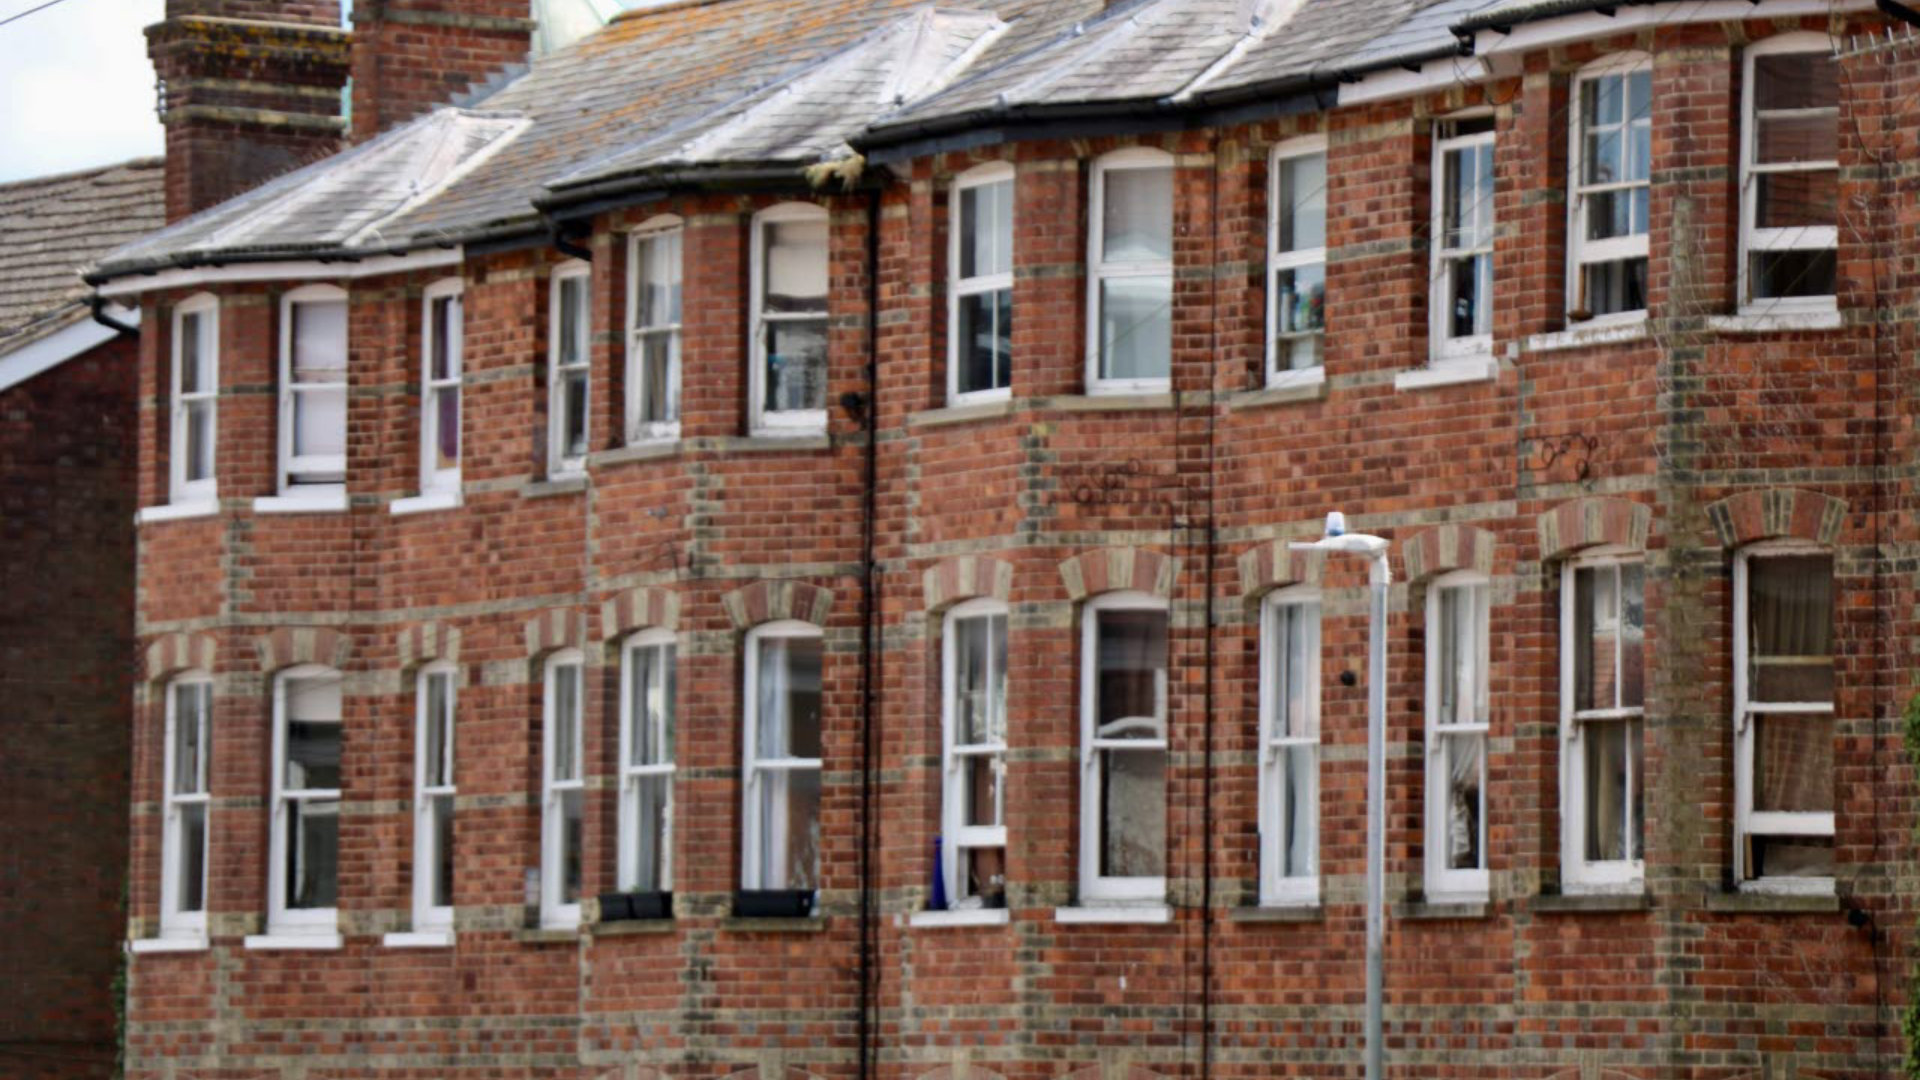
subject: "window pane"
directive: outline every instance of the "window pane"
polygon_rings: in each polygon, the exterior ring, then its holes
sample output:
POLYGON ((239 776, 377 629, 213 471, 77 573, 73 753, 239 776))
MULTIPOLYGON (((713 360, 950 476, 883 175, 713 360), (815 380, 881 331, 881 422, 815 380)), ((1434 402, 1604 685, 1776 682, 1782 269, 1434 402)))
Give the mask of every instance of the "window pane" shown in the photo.
POLYGON ((188 913, 203 911, 205 905, 206 845, 207 807, 203 802, 178 806, 177 811, 179 818, 176 841, 178 845, 176 911, 188 913))
POLYGON ((1756 119, 1757 133, 1756 163, 1763 164, 1833 161, 1838 159, 1837 113, 1821 113, 1812 115, 1761 116, 1756 119))
POLYGON ((207 479, 213 476, 214 452, 213 424, 215 404, 212 400, 201 400, 185 403, 184 416, 186 427, 186 460, 184 464, 184 479, 189 482, 207 479))
POLYGON ((818 881, 820 774, 816 769, 767 771, 761 774, 760 823, 761 841, 759 887, 769 889, 814 889, 818 881))
POLYGON ((998 755, 978 754, 961 757, 960 768, 962 824, 968 826, 997 826, 1002 824, 1002 781, 1004 774, 1004 760, 998 755))
POLYGON ((1443 223, 1442 245, 1447 249, 1464 250, 1490 246, 1492 241, 1493 197, 1492 144, 1478 144, 1449 151, 1444 155, 1443 223))
POLYGON ((579 775, 578 751, 582 681, 582 670, 579 664, 563 664, 551 669, 553 702, 552 731, 552 780, 567 781, 577 779, 579 775))
POLYGON ((427 787, 439 787, 451 785, 453 780, 449 747, 451 740, 453 719, 452 710, 451 677, 445 671, 428 675, 426 690, 427 694, 423 777, 427 787))
POLYGON ((437 381, 455 378, 458 373, 455 362, 459 325, 457 316, 458 300, 452 296, 436 297, 431 304, 431 351, 429 361, 430 378, 437 381))
POLYGON ((430 902, 432 906, 445 907, 452 905, 454 871, 453 834, 454 797, 449 795, 432 796, 429 803, 430 825, 434 838, 435 861, 431 869, 430 902))
POLYGON ((1582 84, 1581 114, 1583 126, 1590 128, 1600 125, 1616 125, 1622 122, 1624 102, 1622 78, 1616 74, 1588 80, 1582 84))
POLYGON ((1597 316, 1642 310, 1647 306, 1645 297, 1647 262, 1645 258, 1629 259, 1590 264, 1582 269, 1587 314, 1597 316))
POLYGON ((1587 214, 1586 239, 1595 240, 1644 234, 1647 230, 1647 209, 1648 191, 1644 188, 1630 188, 1591 193, 1584 198, 1587 214))
POLYGON ((456 386, 437 390, 434 395, 436 412, 435 423, 436 439, 434 468, 439 469, 450 469, 458 466, 460 443, 460 394, 456 386))
POLYGON ((1292 603, 1275 607, 1276 639, 1271 649, 1276 668, 1271 674, 1271 684, 1276 695, 1273 712, 1273 738, 1309 737, 1314 734, 1311 695, 1312 666, 1318 661, 1312 653, 1314 627, 1319 619, 1319 605, 1292 603))
POLYGON ((827 328, 825 320, 808 320, 767 323, 765 330, 767 336, 766 411, 775 412, 825 409, 826 405, 827 375, 827 328))
POLYGON ((1277 271, 1275 275, 1277 334, 1286 335, 1320 331, 1324 329, 1325 264, 1315 264, 1277 271))
POLYGON ((213 390, 211 367, 211 352, 203 332, 206 316, 197 312, 183 315, 180 322, 180 388, 182 393, 191 394, 213 390))
POLYGON ((1009 386, 1011 340, 1012 290, 996 290, 991 292, 968 295, 958 298, 958 351, 957 392, 962 393, 1004 388, 1009 386))
POLYGON ((670 764, 673 756, 676 648, 671 645, 657 645, 634 650, 630 655, 635 666, 630 685, 633 698, 630 709, 634 729, 630 735, 631 760, 633 765, 670 764))
POLYGON ((292 374, 295 383, 332 383, 346 381, 347 351, 347 304, 343 301, 307 301, 293 304, 292 374))
POLYGON ((962 895, 979 897, 990 907, 1004 906, 1005 880, 1005 858, 1004 849, 997 847, 961 848, 960 858, 965 890, 962 895))
POLYGON ((1831 813, 1834 809, 1833 758, 1833 721, 1827 717, 1769 715, 1753 717, 1755 731, 1753 751, 1754 810, 1761 811, 1831 813))
POLYGON ((285 790, 337 789, 340 785, 342 682, 338 675, 286 679, 284 686, 284 705, 287 724, 285 790))
POLYGON ((1837 268, 1835 251, 1831 249, 1766 252, 1756 252, 1751 256, 1750 283, 1754 299, 1831 296, 1835 294, 1837 268))
POLYGON ((1446 329, 1447 337, 1454 338, 1486 335, 1491 333, 1492 259, 1489 254, 1447 259, 1443 266, 1448 307, 1446 329))
POLYGON ((644 423, 667 423, 678 419, 677 389, 672 378, 672 370, 681 344, 677 332, 648 334, 642 338, 640 365, 640 397, 639 420, 644 423))
POLYGON ((206 716, 211 687, 204 683, 188 683, 174 686, 175 715, 174 726, 173 794, 199 794, 205 791, 205 770, 203 741, 206 734, 206 716))
POLYGON ((1443 735, 1447 774, 1446 803, 1445 866, 1449 869, 1484 869, 1482 844, 1484 784, 1484 734, 1443 735))
POLYGON ((638 778, 635 782, 637 805, 637 850, 635 889, 643 891, 670 891, 672 886, 669 874, 670 811, 672 776, 649 776, 638 778))
POLYGON ((1311 746, 1291 746, 1280 751, 1280 764, 1282 819, 1285 823, 1281 838, 1280 874, 1286 877, 1312 877, 1317 875, 1314 827, 1316 818, 1314 773, 1318 748, 1311 746))
POLYGON ((681 320, 682 288, 682 233, 677 230, 641 240, 638 260, 641 279, 639 293, 641 326, 651 327, 678 324, 681 320))
POLYGON ((955 621, 955 740, 961 746, 1004 742, 1005 656, 1006 616, 990 615, 955 621))
POLYGON ((1100 875, 1115 877, 1153 877, 1165 874, 1166 754, 1165 750, 1100 750, 1102 847, 1100 854, 1100 875))
POLYGON ((823 641, 817 637, 763 639, 760 643, 757 714, 758 729, 756 756, 762 759, 821 758, 821 724, 823 641))
POLYGON ((1010 180, 966 188, 961 191, 960 276, 965 278, 1011 273, 1012 223, 1011 206, 1013 185, 1010 180))
POLYGON ((1762 228, 1790 228, 1806 226, 1833 226, 1837 223, 1838 173, 1830 168, 1815 170, 1760 174, 1754 177, 1755 193, 1755 226, 1762 228))
POLYGON ((561 831, 560 871, 561 875, 561 904, 578 904, 581 895, 583 854, 584 791, 573 789, 560 793, 561 831))
POLYGON ((1635 726, 1624 721, 1583 721, 1581 735, 1585 760, 1586 829, 1585 858, 1589 861, 1617 861, 1631 858, 1628 844, 1630 784, 1629 779, 1628 742, 1635 726))
POLYGON ((288 801, 287 806, 287 858, 285 893, 289 909, 329 908, 337 906, 339 804, 336 799, 288 801))
POLYGON ((1164 711, 1168 646, 1166 613, 1154 611, 1097 611, 1096 725, 1095 738, 1164 739, 1166 735, 1164 711))
POLYGON ((1111 379, 1159 379, 1168 377, 1170 371, 1172 278, 1156 277, 1110 279, 1100 283, 1100 376, 1111 379))
POLYGON ((584 362, 586 358, 585 343, 582 332, 585 324, 587 278, 582 275, 572 275, 560 279, 558 310, 556 314, 559 324, 556 330, 559 338, 558 351, 558 363, 564 367, 584 362))
POLYGON ((1440 686, 1440 708, 1437 722, 1442 725, 1486 723, 1486 675, 1481 637, 1486 631, 1486 588, 1483 584, 1442 588, 1439 592, 1440 641, 1437 673, 1440 686))
POLYGON ((828 223, 823 213, 819 220, 776 222, 763 225, 765 280, 764 310, 771 313, 826 313, 828 293, 828 223))
POLYGON ((1645 647, 1644 568, 1640 563, 1620 566, 1620 648, 1621 670, 1618 703, 1619 707, 1638 708, 1644 706, 1645 684, 1645 647))
POLYGON ((342 455, 345 450, 347 411, 347 391, 343 388, 333 389, 296 391, 293 395, 293 452, 297 457, 342 455))
POLYGON ((576 370, 563 373, 561 387, 562 429, 561 451, 564 458, 583 458, 588 451, 587 416, 588 380, 585 370, 576 370))
POLYGON ((1749 561, 1749 586, 1750 698, 1762 702, 1830 703, 1833 698, 1832 634, 1832 560, 1826 555, 1760 557, 1749 561))
POLYGON ((1834 873, 1833 838, 1804 836, 1753 836, 1749 838, 1753 877, 1831 877, 1834 873))
POLYGON ((1296 157, 1282 158, 1276 163, 1278 188, 1276 202, 1276 251, 1283 253, 1325 247, 1326 170, 1324 153, 1296 157))
POLYGON ((1171 244, 1173 197, 1173 170, 1169 168, 1128 168, 1108 170, 1101 174, 1103 180, 1102 261, 1107 263, 1171 261, 1171 244))
POLYGON ((1821 52, 1764 55, 1754 58, 1755 88, 1755 105, 1760 111, 1780 110, 1837 108, 1839 103, 1838 65, 1829 54, 1821 52))

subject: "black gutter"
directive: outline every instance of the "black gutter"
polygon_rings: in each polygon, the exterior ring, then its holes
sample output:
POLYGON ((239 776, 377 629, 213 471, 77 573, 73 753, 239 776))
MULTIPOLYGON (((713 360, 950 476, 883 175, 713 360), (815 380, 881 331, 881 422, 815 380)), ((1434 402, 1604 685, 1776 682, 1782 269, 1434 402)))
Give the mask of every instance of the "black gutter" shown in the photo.
POLYGON ((592 262, 593 256, 592 249, 578 242, 575 238, 589 234, 590 230, 579 227, 577 223, 564 223, 556 221, 549 224, 549 238, 552 246, 562 253, 584 261, 592 262))
POLYGON ((105 299, 96 292, 88 297, 91 320, 124 336, 138 336, 140 331, 137 326, 125 323, 105 313, 105 299))
POLYGON ((1597 12, 1611 16, 1619 6, 1654 6, 1664 0, 1551 0, 1522 11, 1480 13, 1469 16, 1448 28, 1457 36, 1468 36, 1480 30, 1492 29, 1502 33, 1508 32, 1515 26, 1560 18, 1570 15, 1597 12))
POLYGON ((1920 12, 1894 0, 1876 0, 1876 7, 1883 14, 1912 26, 1920 27, 1920 12))
POLYGON ((867 275, 867 397, 861 405, 866 436, 863 517, 861 668, 862 715, 860 851, 859 860, 859 961, 858 1074, 861 1080, 872 1080, 877 1053, 873 1038, 879 1027, 870 1018, 877 997, 873 985, 878 937, 873 900, 875 888, 875 817, 874 778, 877 762, 876 743, 879 659, 875 644, 879 594, 876 560, 878 458, 878 344, 880 231, 882 219, 882 192, 876 188, 868 191, 867 275))
MULTIPOLYGON (((736 165, 646 170, 611 176, 547 191, 532 198, 532 206, 550 221, 572 222, 587 219, 604 212, 663 200, 675 192, 723 189, 729 191, 775 191, 812 192, 816 190, 804 175, 806 169, 821 162, 792 161, 761 165, 736 165)), ((860 187, 877 187, 864 179, 860 187)))

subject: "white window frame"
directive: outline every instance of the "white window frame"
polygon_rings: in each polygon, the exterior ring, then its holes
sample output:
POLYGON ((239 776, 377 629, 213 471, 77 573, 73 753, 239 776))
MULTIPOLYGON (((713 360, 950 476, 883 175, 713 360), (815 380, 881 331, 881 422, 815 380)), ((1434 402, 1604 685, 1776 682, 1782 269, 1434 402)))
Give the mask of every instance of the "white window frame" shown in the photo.
MULTIPOLYGON (((1490 287, 1481 299, 1488 313, 1488 333, 1451 337, 1451 293, 1447 266, 1451 260, 1471 256, 1484 256, 1492 263, 1497 223, 1493 202, 1486 206, 1487 236, 1485 245, 1466 248, 1448 248, 1445 221, 1447 197, 1446 157, 1449 153, 1489 147, 1497 153, 1496 130, 1441 138, 1439 127, 1459 121, 1493 120, 1492 111, 1478 108, 1437 118, 1432 157, 1429 301, 1430 366, 1437 369, 1459 364, 1482 366, 1491 358, 1493 344, 1491 328, 1494 298, 1490 287)), ((1496 185, 1498 172, 1490 172, 1496 185)), ((1491 164, 1497 170, 1497 159, 1491 164)))
POLYGON ((663 650, 670 664, 678 666, 677 635, 671 630, 652 628, 631 635, 622 646, 620 752, 618 884, 623 891, 637 890, 640 873, 639 851, 641 819, 640 800, 643 781, 659 778, 667 780, 667 794, 659 840, 661 848, 661 879, 654 891, 669 892, 673 890, 674 816, 675 802, 673 789, 677 768, 677 701, 668 698, 664 730, 655 730, 655 746, 665 742, 672 748, 665 761, 636 764, 632 761, 638 717, 634 708, 634 681, 638 671, 637 653, 663 650))
POLYGON ((1744 49, 1741 110, 1740 205, 1741 240, 1738 261, 1738 293, 1743 314, 1765 314, 1837 311, 1836 295, 1758 299, 1752 298, 1751 255, 1763 251, 1834 250, 1837 257, 1838 225, 1759 229, 1756 223, 1757 207, 1756 193, 1758 177, 1763 174, 1839 169, 1839 160, 1768 166, 1756 164, 1758 131, 1755 121, 1756 60, 1765 56, 1798 53, 1817 53, 1831 58, 1835 44, 1827 35, 1809 32, 1792 32, 1763 39, 1744 49))
POLYGON ((203 671, 190 671, 178 676, 165 686, 165 746, 163 755, 161 893, 159 937, 172 941, 205 942, 207 935, 207 909, 210 901, 211 799, 210 795, 213 680, 203 671), (183 721, 178 703, 181 692, 205 693, 205 707, 197 718, 199 751, 195 793, 177 794, 177 729, 183 721), (200 806, 203 814, 200 897, 202 902, 199 911, 180 911, 185 871, 182 807, 200 806))
MULTIPOLYGON (((1733 568, 1733 626, 1735 798, 1735 829, 1733 848, 1733 878, 1742 891, 1785 894, 1832 895, 1836 890, 1836 877, 1748 877, 1746 862, 1747 837, 1753 835, 1835 837, 1835 813, 1764 811, 1753 810, 1754 715, 1814 716, 1837 717, 1835 703, 1761 703, 1751 700, 1749 681, 1749 595, 1752 560, 1781 556, 1834 556, 1830 548, 1800 540, 1774 540, 1746 546, 1735 553, 1733 568)), ((1836 562, 1832 585, 1833 615, 1838 618, 1840 603, 1836 562)), ((1836 664, 1835 689, 1838 693, 1838 673, 1836 664)))
POLYGON ((441 854, 431 806, 433 799, 457 796, 456 745, 458 707, 458 668, 449 661, 436 661, 420 669, 416 680, 414 864, 412 894, 412 923, 416 933, 444 932, 450 934, 454 927, 454 907, 434 904, 434 876, 441 854), (448 782, 441 785, 429 785, 429 726, 441 719, 430 715, 430 681, 445 679, 446 730, 441 741, 442 772, 448 782))
POLYGON ((1100 330, 1102 284, 1110 279, 1166 277, 1170 310, 1176 286, 1173 258, 1145 262, 1107 263, 1104 258, 1104 211, 1106 178, 1109 173, 1130 170, 1166 169, 1170 174, 1174 193, 1168 225, 1170 238, 1175 234, 1179 192, 1177 158, 1165 151, 1148 147, 1132 147, 1107 154, 1094 161, 1091 175, 1088 226, 1089 253, 1086 276, 1087 302, 1086 386, 1088 395, 1162 393, 1171 389, 1172 354, 1169 350, 1167 376, 1147 378, 1107 378, 1102 376, 1103 348, 1100 330))
MULTIPOLYGON (((1648 232, 1594 241, 1585 240, 1583 212, 1587 195, 1612 191, 1626 191, 1642 185, 1635 181, 1588 185, 1581 182, 1584 157, 1580 100, 1583 85, 1604 77, 1625 77, 1641 70, 1652 71, 1652 58, 1643 52, 1625 52, 1607 56, 1586 66, 1576 74, 1569 92, 1567 118, 1570 145, 1568 178, 1567 273, 1566 305, 1569 312, 1582 306, 1582 270, 1589 264, 1648 257, 1651 226, 1651 209, 1648 232)), ((1644 308, 1593 316, 1579 325, 1595 326, 1644 321, 1648 310, 1644 308)), ((1649 161, 1649 193, 1653 162, 1649 161)), ((1631 126, 1630 121, 1623 125, 1623 131, 1631 126)), ((1623 101, 1623 117, 1628 106, 1623 101)))
MULTIPOLYGON (((541 859, 539 921, 542 929, 576 929, 581 925, 582 905, 578 900, 566 902, 564 877, 565 833, 564 795, 577 792, 585 800, 586 663, 582 651, 566 648, 550 655, 543 665, 542 780, 541 859), (564 778, 556 776, 557 679, 569 676, 577 681, 575 699, 578 715, 574 716, 572 758, 576 775, 564 778), (563 669, 571 669, 571 676, 561 674, 563 669)), ((584 872, 585 852, 580 854, 584 872)))
POLYGON ((439 418, 438 401, 441 396, 450 393, 457 399, 461 396, 464 373, 464 338, 463 281, 457 277, 434 282, 423 293, 420 443, 420 486, 423 495, 441 494, 457 496, 461 489, 461 459, 466 448, 467 425, 464 410, 460 414, 459 453, 453 466, 445 469, 436 468, 439 418), (436 380, 433 371, 433 355, 437 343, 434 308, 436 302, 445 298, 449 303, 448 365, 450 376, 436 380))
MULTIPOLYGON (((1328 154, 1328 142, 1324 134, 1314 134, 1286 140, 1274 146, 1269 156, 1268 181, 1266 305, 1266 382, 1269 388, 1325 381, 1325 329, 1290 333, 1284 340, 1290 346, 1312 338, 1317 362, 1308 368, 1283 367, 1279 278, 1283 272, 1317 266, 1321 268, 1324 289, 1327 255, 1326 245, 1280 252, 1281 168, 1282 162, 1319 155, 1325 161, 1328 154)), ((1323 221, 1323 242, 1327 222, 1323 221)))
MULTIPOLYGON (((1586 755, 1590 741, 1582 729, 1590 722, 1630 724, 1637 719, 1644 723, 1645 705, 1582 710, 1577 707, 1576 659, 1580 630, 1576 620, 1579 572, 1611 569, 1618 575, 1625 566, 1645 566, 1641 551, 1604 547, 1585 551, 1563 562, 1560 573, 1560 617, 1561 849, 1562 890, 1568 893, 1638 892, 1644 885, 1644 859, 1590 861, 1585 858, 1587 824, 1586 755)), ((1644 777, 1633 772, 1633 758, 1629 747, 1629 807, 1636 787, 1645 798, 1644 777)), ((1615 649, 1615 686, 1621 685, 1623 649, 1615 649)), ((1616 577, 1616 595, 1623 600, 1622 583, 1616 577)))
MULTIPOLYGON (((288 759, 286 693, 288 682, 332 677, 342 681, 342 704, 345 708, 345 688, 342 672, 320 665, 300 665, 276 673, 273 682, 272 773, 270 783, 268 913, 267 936, 330 938, 329 944, 338 944, 338 908, 289 909, 285 886, 290 853, 286 846, 287 816, 292 802, 333 802, 338 809, 342 801, 342 789, 305 789, 292 793, 285 788, 288 759)), ((341 720, 344 773, 344 715, 341 720)))
MULTIPOLYGON (((1158 749, 1168 754, 1168 774, 1172 773, 1169 732, 1171 721, 1170 696, 1173 637, 1171 605, 1163 598, 1140 592, 1122 591, 1102 594, 1087 601, 1083 611, 1080 666, 1081 696, 1080 768, 1080 901, 1083 906, 1123 904, 1164 904, 1168 892, 1165 876, 1106 876, 1099 873, 1103 836, 1100 810, 1099 751, 1107 749, 1138 750, 1158 749), (1103 740, 1096 737, 1098 717, 1098 623, 1102 612, 1143 611, 1162 613, 1167 618, 1168 660, 1155 694, 1162 735, 1158 740, 1103 740)), ((1169 834, 1167 858, 1171 859, 1171 838, 1169 834)))
POLYGON ((828 408, 797 410, 769 410, 766 406, 767 325, 780 322, 823 322, 827 331, 829 388, 825 398, 831 402, 831 284, 829 291, 829 311, 824 315, 768 312, 763 309, 763 293, 767 271, 765 264, 765 231, 769 225, 801 221, 820 221, 829 223, 826 259, 829 284, 832 276, 832 236, 828 209, 813 203, 789 202, 767 208, 752 216, 750 239, 750 360, 749 371, 750 425, 753 435, 800 436, 825 433, 828 421, 828 408))
POLYGON ((681 394, 683 382, 683 324, 679 322, 642 326, 642 245, 672 236, 678 241, 684 320, 685 234, 683 219, 673 215, 659 215, 648 220, 629 234, 628 257, 626 384, 626 437, 629 444, 678 440, 681 433, 681 394), (641 421, 646 405, 643 366, 646 339, 663 336, 669 341, 667 381, 670 419, 662 421, 641 421))
POLYGON ((1259 826, 1261 842, 1260 902, 1262 906, 1311 906, 1320 902, 1319 766, 1323 607, 1320 590, 1311 586, 1294 586, 1273 591, 1261 600, 1259 655, 1259 826), (1281 749, 1307 748, 1314 756, 1307 801, 1314 818, 1309 834, 1309 859, 1314 872, 1306 876, 1286 875, 1282 843, 1290 828, 1285 797, 1290 779, 1281 749), (1282 612, 1304 608, 1306 637, 1305 708, 1309 733, 1298 736, 1280 736, 1285 681, 1276 677, 1282 658, 1288 656, 1282 612))
POLYGON ((1005 291, 1011 294, 1014 286, 1012 265, 1013 217, 1018 211, 1009 198, 1009 244, 1007 273, 961 277, 962 240, 967 225, 963 213, 964 191, 1003 183, 1014 185, 1016 177, 1014 166, 1005 162, 991 162, 969 169, 954 180, 950 195, 948 333, 948 401, 954 405, 1003 400, 1011 398, 1012 358, 1009 354, 1009 386, 962 392, 959 387, 961 356, 963 347, 960 316, 961 301, 968 297, 1005 291))
MULTIPOLYGON (((786 884, 761 881, 760 856, 766 844, 784 848, 783 837, 763 837, 754 805, 763 772, 813 770, 824 777, 823 758, 761 758, 757 755, 759 711, 759 647, 762 642, 777 638, 822 640, 824 681, 825 641, 821 627, 795 619, 764 623, 750 630, 745 639, 743 750, 742 890, 785 890, 786 884)), ((823 850, 816 871, 816 894, 821 888, 826 862, 823 850)), ((824 752, 826 718, 823 703, 822 734, 824 752)), ((817 903, 810 908, 817 916, 819 907, 817 903)), ((790 828, 790 823, 782 821, 781 829, 790 828)))
POLYGON ((170 501, 174 506, 217 502, 218 446, 220 306, 217 296, 203 292, 180 303, 173 310, 171 348, 170 501), (212 454, 212 469, 209 475, 198 480, 187 480, 189 448, 187 414, 195 406, 204 407, 208 417, 206 434, 212 454), (201 328, 197 338, 206 355, 209 384, 192 393, 183 391, 183 326, 188 317, 196 318, 201 328))
POLYGON ((990 690, 998 681, 1001 693, 989 706, 999 708, 998 729, 1003 737, 997 741, 963 744, 959 743, 958 662, 959 623, 982 619, 1001 619, 1002 634, 1010 633, 1009 605, 994 599, 972 599, 952 607, 943 620, 942 653, 942 868, 950 907, 969 896, 962 850, 998 848, 1005 854, 1008 842, 1004 802, 1006 786, 1007 672, 994 666, 991 631, 989 635, 988 684, 990 690), (998 826, 967 826, 961 777, 967 757, 984 756, 994 759, 1001 803, 998 826))
POLYGON ((1487 576, 1473 571, 1451 571, 1432 580, 1426 598, 1425 712, 1426 716, 1425 819, 1423 830, 1425 859, 1425 893, 1429 902, 1483 902, 1489 897, 1491 855, 1488 845, 1491 798, 1491 724, 1492 697, 1488 684, 1490 673, 1491 582, 1487 576), (1471 693, 1487 697, 1488 719, 1479 722, 1443 723, 1441 713, 1441 645, 1443 629, 1441 593, 1448 589, 1477 590, 1481 600, 1475 614, 1478 636, 1469 680, 1471 693), (1482 739, 1482 768, 1479 848, 1483 865, 1476 869, 1451 869, 1446 866, 1449 760, 1445 736, 1479 734, 1482 739))
MULTIPOLYGON (((347 395, 343 420, 343 442, 350 437, 352 413, 350 382, 319 384, 301 384, 296 390, 293 377, 295 306, 305 303, 349 303, 348 292, 336 286, 317 284, 293 289, 282 296, 280 306, 279 468, 278 489, 282 496, 296 493, 322 496, 345 492, 345 481, 304 482, 297 477, 311 473, 337 473, 344 477, 347 471, 347 454, 296 457, 294 453, 294 418, 297 394, 312 390, 338 390, 347 395)), ((351 364, 351 310, 349 305, 346 334, 342 344, 348 354, 342 358, 343 371, 351 364)))
POLYGON ((548 415, 547 422, 548 475, 553 478, 583 475, 592 442, 592 300, 591 267, 584 261, 572 260, 556 266, 550 274, 549 301, 548 415), (565 377, 577 374, 585 378, 586 390, 581 405, 584 415, 582 421, 588 445, 586 453, 571 456, 566 453, 565 377), (581 353, 572 363, 565 363, 561 353, 563 340, 562 321, 565 315, 562 309, 563 283, 576 280, 583 282, 576 337, 581 353))

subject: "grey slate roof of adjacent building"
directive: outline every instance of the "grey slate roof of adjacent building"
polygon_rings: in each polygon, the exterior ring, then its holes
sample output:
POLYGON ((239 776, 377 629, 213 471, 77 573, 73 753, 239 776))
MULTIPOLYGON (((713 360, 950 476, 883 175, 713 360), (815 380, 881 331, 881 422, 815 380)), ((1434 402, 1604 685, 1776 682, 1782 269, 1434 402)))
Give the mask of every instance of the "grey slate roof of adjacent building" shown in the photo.
POLYGON ((164 171, 159 158, 146 158, 108 166, 0 185, 0 355, 80 318, 89 292, 76 272, 106 252, 160 226, 164 220, 164 171))
POLYGON ((1160 114, 1300 92, 1357 72, 1443 56, 1454 46, 1452 27, 1481 8, 1572 3, 1568 0, 1100 0, 972 0, 973 9, 936 7, 921 0, 697 0, 628 12, 597 33, 546 55, 461 107, 449 106, 103 258, 95 279, 224 259, 353 256, 525 235, 547 226, 542 213, 650 185, 660 187, 750 173, 791 177, 820 160, 966 128, 1108 112, 1160 114))

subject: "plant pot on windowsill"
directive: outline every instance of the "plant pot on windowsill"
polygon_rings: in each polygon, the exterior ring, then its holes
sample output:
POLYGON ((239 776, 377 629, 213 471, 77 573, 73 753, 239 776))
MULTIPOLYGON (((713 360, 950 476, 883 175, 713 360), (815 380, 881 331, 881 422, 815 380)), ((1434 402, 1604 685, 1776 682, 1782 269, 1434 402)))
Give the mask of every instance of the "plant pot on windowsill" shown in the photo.
POLYGON ((606 923, 637 920, 668 919, 673 917, 672 893, 659 891, 626 892, 606 893, 599 895, 600 923, 606 923))
POLYGON ((815 890, 737 890, 733 897, 732 913, 735 918, 805 918, 813 915, 816 895, 815 890))

